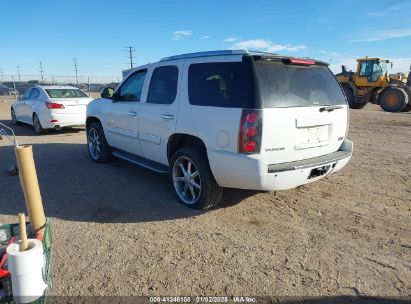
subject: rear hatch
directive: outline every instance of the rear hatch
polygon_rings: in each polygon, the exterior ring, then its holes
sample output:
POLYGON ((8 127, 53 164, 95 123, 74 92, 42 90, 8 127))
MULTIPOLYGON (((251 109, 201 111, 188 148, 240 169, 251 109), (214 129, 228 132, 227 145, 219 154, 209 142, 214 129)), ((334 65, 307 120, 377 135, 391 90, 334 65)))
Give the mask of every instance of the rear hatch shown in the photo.
POLYGON ((94 99, 89 97, 82 91, 78 89, 45 89, 50 98, 50 102, 59 104, 64 106, 64 108, 53 108, 54 113, 78 114, 83 113, 85 114, 88 103, 94 99))
POLYGON ((320 64, 310 60, 279 59, 259 58, 254 63, 258 92, 263 109, 263 118, 261 150, 261 156, 267 164, 275 164, 296 161, 324 155, 337 151, 345 138, 348 125, 348 108, 345 97, 340 86, 332 73, 325 64, 320 64))

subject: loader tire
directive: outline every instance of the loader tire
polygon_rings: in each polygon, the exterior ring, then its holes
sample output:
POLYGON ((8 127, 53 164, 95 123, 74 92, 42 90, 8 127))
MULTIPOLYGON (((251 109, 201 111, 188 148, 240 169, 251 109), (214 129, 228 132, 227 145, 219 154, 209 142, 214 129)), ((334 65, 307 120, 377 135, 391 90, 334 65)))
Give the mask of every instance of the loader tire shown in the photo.
POLYGON ((384 111, 391 112, 400 112, 408 108, 410 101, 410 97, 404 88, 392 86, 383 91, 378 98, 378 102, 380 106, 384 111))
POLYGON ((406 92, 407 90, 408 98, 408 103, 404 109, 403 108, 403 112, 410 112, 411 110, 411 89, 407 89, 406 92))
POLYGON ((367 102, 363 103, 362 101, 361 103, 355 102, 355 97, 353 91, 349 85, 344 85, 341 87, 343 87, 348 103, 349 107, 352 109, 361 109, 365 106, 367 102))

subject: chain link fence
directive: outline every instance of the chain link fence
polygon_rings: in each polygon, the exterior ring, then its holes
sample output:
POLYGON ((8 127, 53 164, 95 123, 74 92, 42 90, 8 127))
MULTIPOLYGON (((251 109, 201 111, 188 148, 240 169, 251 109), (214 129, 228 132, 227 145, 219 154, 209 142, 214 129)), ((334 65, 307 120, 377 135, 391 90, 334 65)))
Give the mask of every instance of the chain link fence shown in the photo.
POLYGON ((122 80, 122 76, 116 76, 112 75, 106 76, 101 75, 95 76, 77 75, 79 76, 67 75, 0 75, 0 95, 22 95, 29 88, 35 85, 68 85, 80 88, 81 89, 86 92, 100 92, 107 84, 117 84, 122 80))

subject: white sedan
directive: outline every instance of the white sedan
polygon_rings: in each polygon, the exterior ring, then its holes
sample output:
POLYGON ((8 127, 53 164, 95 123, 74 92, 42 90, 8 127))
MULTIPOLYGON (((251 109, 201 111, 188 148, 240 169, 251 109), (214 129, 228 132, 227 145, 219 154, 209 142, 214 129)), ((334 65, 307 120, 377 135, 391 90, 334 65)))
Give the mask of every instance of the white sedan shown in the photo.
POLYGON ((63 127, 74 126, 85 126, 87 104, 93 99, 89 97, 82 91, 76 87, 66 86, 36 86, 26 91, 24 95, 12 104, 11 109, 11 119, 14 124, 21 122, 32 125, 36 133, 40 134, 46 129, 54 129, 59 130, 63 127))

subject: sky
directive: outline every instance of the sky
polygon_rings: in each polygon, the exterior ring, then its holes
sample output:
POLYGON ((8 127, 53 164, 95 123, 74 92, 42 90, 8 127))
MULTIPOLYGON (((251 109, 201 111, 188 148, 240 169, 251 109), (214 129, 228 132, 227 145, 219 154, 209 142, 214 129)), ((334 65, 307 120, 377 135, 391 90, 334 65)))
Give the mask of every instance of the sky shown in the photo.
POLYGON ((225 49, 244 49, 266 51, 299 57, 309 57, 326 61, 334 72, 340 72, 342 63, 354 70, 357 58, 366 56, 388 58, 394 62, 392 71, 408 73, 411 62, 411 0, 341 0, 337 1, 309 0, 283 0, 225 1, 221 0, 195 1, 158 1, 118 0, 114 1, 92 0, 70 0, 62 1, 42 0, 30 1, 0 0, 0 73, 17 75, 17 65, 22 75, 40 75, 40 60, 46 75, 75 75, 73 58, 77 58, 79 75, 121 77, 121 71, 130 67, 126 46, 132 46, 136 49, 133 54, 136 65, 142 65, 172 55, 190 52, 225 49))

